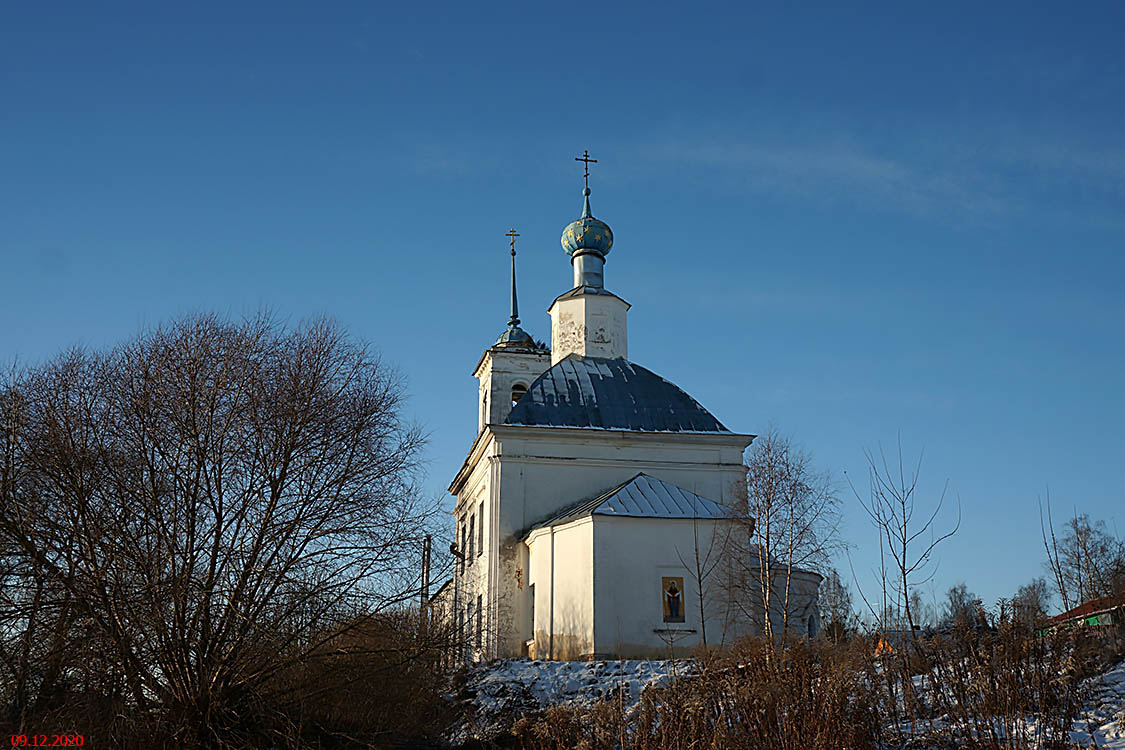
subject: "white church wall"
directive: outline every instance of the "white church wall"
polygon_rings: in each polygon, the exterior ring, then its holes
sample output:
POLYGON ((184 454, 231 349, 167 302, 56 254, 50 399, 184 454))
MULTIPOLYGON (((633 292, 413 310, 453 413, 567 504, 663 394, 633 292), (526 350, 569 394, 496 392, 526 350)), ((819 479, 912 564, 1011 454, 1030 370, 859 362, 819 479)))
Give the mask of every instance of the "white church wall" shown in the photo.
POLYGON ((527 540, 529 573, 528 580, 534 594, 533 645, 528 654, 533 658, 560 659, 578 659, 590 657, 594 652, 594 523, 587 517, 566 525, 535 530, 527 540))
MULTIPOLYGON (((562 525, 537 529, 526 540, 527 583, 533 614, 527 632, 532 640, 527 656, 544 659, 627 658, 663 658, 686 655, 703 643, 703 619, 709 647, 729 646, 740 637, 761 633, 761 616, 747 613, 758 609, 756 598, 750 593, 741 612, 728 606, 730 593, 722 563, 704 576, 701 603, 696 558, 697 547, 704 570, 718 561, 730 530, 724 521, 640 518, 595 515, 562 525), (680 593, 680 619, 664 608, 665 585, 674 580, 680 593)), ((814 636, 819 625, 816 599, 819 576, 807 571, 794 571, 790 596, 790 633, 814 636)), ((779 576, 775 590, 774 627, 780 633, 783 577, 779 576)))
MULTIPOLYGON (((745 485, 741 457, 746 438, 729 435, 654 435, 558 428, 504 427, 490 428, 476 444, 458 493, 458 512, 461 516, 478 507, 479 498, 486 498, 486 566, 477 569, 473 580, 463 580, 465 596, 475 596, 477 586, 488 592, 486 615, 492 645, 486 656, 521 656, 534 631, 529 605, 531 572, 526 557, 528 548, 518 540, 531 526, 582 500, 626 481, 641 471, 722 503, 731 503, 745 485)), ((535 591, 537 609, 542 603, 542 590, 535 591)))
MULTIPOLYGON (((769 611, 772 630, 779 640, 786 631, 796 637, 814 637, 819 634, 819 586, 823 577, 812 571, 795 568, 789 571, 783 560, 775 560, 771 568, 772 583, 770 587, 771 605, 769 611)), ((753 548, 741 551, 748 556, 740 561, 732 559, 735 564, 728 568, 732 595, 730 611, 733 621, 728 629, 732 640, 747 634, 755 635, 763 632, 765 624, 762 602, 764 594, 761 582, 761 563, 753 548)))
MULTIPOLYGON (((595 652, 600 655, 628 658, 666 658, 673 653, 678 658, 702 643, 702 624, 694 558, 697 537, 701 555, 705 555, 720 523, 701 519, 695 526, 691 520, 594 516, 594 540, 595 652), (682 622, 666 622, 663 604, 662 583, 664 578, 682 578, 682 622)), ((712 592, 712 584, 719 585, 718 571, 704 581, 704 615, 707 620, 708 645, 722 645, 724 613, 720 598, 712 592)), ((722 531, 715 543, 722 541, 722 531)))
MULTIPOLYGON (((499 528, 497 488, 494 478, 497 465, 487 457, 497 448, 487 434, 478 447, 482 449, 481 459, 474 464, 458 495, 454 513, 458 526, 455 543, 466 557, 463 566, 459 560, 454 561, 454 595, 459 610, 463 612, 470 602, 477 611, 479 602, 481 613, 481 648, 473 653, 482 658, 488 658, 495 652, 497 635, 496 587, 494 582, 498 556, 499 528), (471 553, 467 541, 462 548, 460 529, 467 526, 469 518, 473 519, 474 536, 471 553)), ((476 642, 474 631, 472 641, 476 642)))
POLYGON ((788 604, 786 600, 786 577, 784 566, 779 566, 775 572, 771 595, 773 602, 770 615, 772 630, 781 635, 786 621, 785 612, 788 611, 788 623, 789 633, 798 636, 816 636, 819 631, 818 591, 822 577, 812 571, 794 570, 789 580, 788 604), (813 628, 810 632, 810 618, 813 619, 813 628))

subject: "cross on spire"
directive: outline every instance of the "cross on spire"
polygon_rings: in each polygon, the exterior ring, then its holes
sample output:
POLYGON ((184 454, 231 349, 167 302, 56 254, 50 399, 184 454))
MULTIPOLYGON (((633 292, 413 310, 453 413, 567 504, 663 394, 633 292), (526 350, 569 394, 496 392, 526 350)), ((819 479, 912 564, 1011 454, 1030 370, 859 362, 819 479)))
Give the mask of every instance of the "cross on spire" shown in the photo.
POLYGON ((589 171, 588 169, 589 163, 597 163, 597 159, 593 159, 589 157, 588 150, 584 150, 584 153, 582 157, 575 157, 575 161, 579 161, 584 162, 584 176, 585 188, 588 188, 588 183, 589 171))
POLYGON ((504 235, 510 238, 511 253, 514 257, 516 253, 515 248, 515 239, 521 235, 513 228, 504 235))

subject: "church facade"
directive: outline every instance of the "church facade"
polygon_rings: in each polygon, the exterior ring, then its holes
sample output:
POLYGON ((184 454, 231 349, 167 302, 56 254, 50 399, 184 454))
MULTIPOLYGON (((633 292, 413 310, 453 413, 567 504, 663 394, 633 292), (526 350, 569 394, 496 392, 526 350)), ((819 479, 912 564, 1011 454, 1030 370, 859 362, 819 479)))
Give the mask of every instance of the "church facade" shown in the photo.
MULTIPOLYGON (((520 328, 515 287, 515 245, 512 236, 512 311, 508 327, 480 358, 473 373, 479 382, 478 434, 448 490, 456 497, 455 579, 441 590, 441 608, 451 617, 472 659, 519 657, 562 659, 667 657, 671 649, 681 654, 704 642, 716 646, 757 630, 761 624, 721 594, 725 567, 717 563, 731 532, 730 516, 746 493, 743 453, 755 436, 733 432, 680 388, 628 359, 627 302, 605 288, 603 268, 614 241, 611 229, 591 214, 589 186, 585 187, 582 216, 565 228, 561 243, 572 264, 573 284, 550 304, 551 345, 548 350, 520 328)), ((802 625, 813 631, 818 575, 800 572, 796 584, 802 625)))

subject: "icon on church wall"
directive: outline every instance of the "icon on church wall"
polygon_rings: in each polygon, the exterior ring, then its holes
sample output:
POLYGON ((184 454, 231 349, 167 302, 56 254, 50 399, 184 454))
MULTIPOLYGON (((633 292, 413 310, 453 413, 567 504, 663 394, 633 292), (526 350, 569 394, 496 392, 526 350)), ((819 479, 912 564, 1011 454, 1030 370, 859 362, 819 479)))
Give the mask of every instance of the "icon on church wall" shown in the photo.
POLYGON ((684 610, 683 577, 662 577, 663 622, 680 623, 685 622, 684 610))

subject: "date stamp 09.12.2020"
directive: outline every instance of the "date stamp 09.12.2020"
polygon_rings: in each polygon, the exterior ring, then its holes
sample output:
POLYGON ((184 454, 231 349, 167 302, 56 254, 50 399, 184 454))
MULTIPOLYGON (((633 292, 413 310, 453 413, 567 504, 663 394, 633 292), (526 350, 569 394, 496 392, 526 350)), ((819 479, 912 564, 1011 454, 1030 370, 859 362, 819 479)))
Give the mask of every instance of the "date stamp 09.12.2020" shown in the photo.
POLYGON ((82 747, 84 743, 84 736, 79 734, 11 734, 10 739, 10 747, 82 747))

